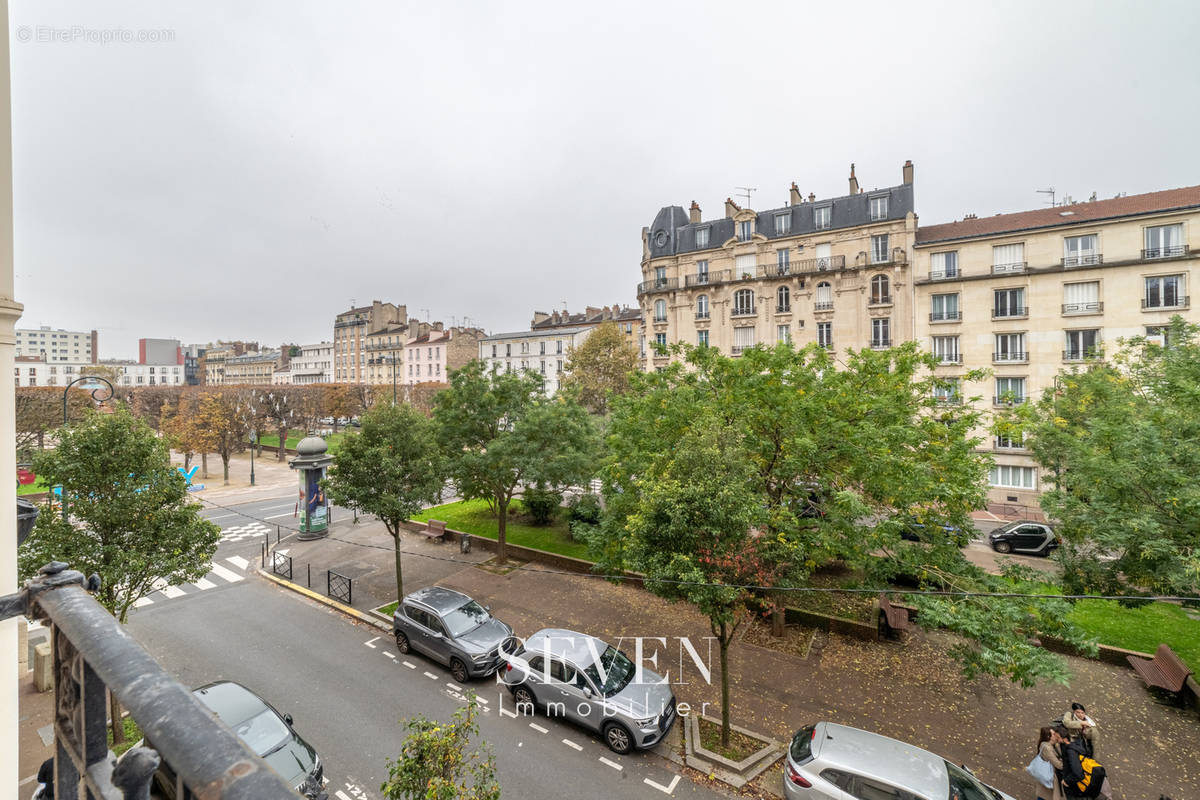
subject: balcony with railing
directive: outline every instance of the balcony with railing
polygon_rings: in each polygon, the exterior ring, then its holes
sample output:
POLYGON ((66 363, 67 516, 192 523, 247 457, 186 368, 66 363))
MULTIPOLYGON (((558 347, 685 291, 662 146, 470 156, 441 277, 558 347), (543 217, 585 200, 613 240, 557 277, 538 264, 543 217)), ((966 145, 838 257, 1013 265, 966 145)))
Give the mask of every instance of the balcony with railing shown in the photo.
POLYGON ((1066 303, 1062 305, 1062 315, 1085 315, 1102 313, 1104 308, 1103 302, 1097 301, 1096 302, 1076 303, 1066 303))
POLYGON ((697 311, 695 314, 695 319, 699 321, 702 320, 710 320, 710 311, 697 311))
POLYGON ((878 296, 873 296, 868 299, 868 306, 884 306, 893 304, 893 297, 890 295, 876 295, 878 296))
POLYGON ((1002 274, 1007 274, 1022 273, 1026 271, 1027 266, 1027 262, 1016 262, 997 264, 993 264, 991 273, 997 275, 1002 274))
POLYGON ((1099 265, 1103 263, 1103 254, 1095 253, 1090 254, 1082 254, 1070 256, 1065 256, 1061 261, 1062 268, 1075 268, 1099 265))
POLYGON ((1005 394, 993 396, 993 406, 1011 406, 1024 404, 1028 398, 1024 395, 1020 395, 1013 393, 1005 393, 1005 394))
POLYGON ((734 306, 731 312, 731 317, 749 317, 756 316, 756 307, 752 304, 748 306, 734 306))
POLYGON ((1011 306, 1000 308, 992 307, 992 320, 1005 319, 1014 319, 1027 317, 1029 313, 1028 307, 1022 306, 1011 306))
POLYGON ((820 312, 833 310, 834 304, 832 300, 826 301, 817 301, 813 303, 814 311, 820 312))
POLYGON ((785 264, 760 265, 757 269, 757 277, 764 278, 798 276, 843 269, 845 265, 845 255, 837 255, 793 261, 785 264))
POLYGON ((993 352, 993 363, 1024 363, 1028 361, 1028 354, 1022 351, 1003 351, 1003 352, 993 352))
POLYGON ((959 272, 956 268, 949 270, 936 270, 928 272, 928 279, 932 281, 937 280, 946 280, 957 279, 959 276, 959 272))
POLYGON ((1103 355, 1101 348, 1097 347, 1083 349, 1069 349, 1062 351, 1062 357, 1064 361, 1073 362, 1100 359, 1103 355))
POLYGON ((940 365, 959 365, 963 363, 963 357, 961 353, 942 353, 940 354, 935 354, 940 365))
POLYGON ((1187 309, 1189 306, 1190 296, 1177 296, 1172 299, 1168 298, 1164 298, 1159 301, 1152 304, 1147 298, 1143 297, 1141 303, 1141 309, 1147 311, 1187 309))
POLYGON ((637 293, 639 296, 661 292, 670 291, 679 288, 679 278, 657 278, 652 280, 643 282, 638 285, 637 293))
POLYGON ((1190 249, 1188 245, 1174 245, 1162 247, 1142 249, 1142 258, 1148 260, 1170 258, 1186 256, 1190 253, 1190 249))
POLYGON ((931 323, 946 322, 958 322, 962 320, 962 311, 934 311, 929 314, 929 319, 931 323))
POLYGON ((685 276, 684 281, 685 287, 704 286, 718 284, 728 282, 732 275, 732 271, 728 269, 710 271, 702 273, 696 273, 685 276))
POLYGON ((751 345, 734 345, 731 349, 732 355, 737 356, 742 354, 743 352, 751 347, 751 345))
POLYGON ((776 314, 784 314, 791 313, 791 309, 790 304, 776 304, 776 314))
POLYGON ((873 338, 870 343, 870 347, 873 349, 885 349, 892 346, 892 341, 889 336, 888 338, 873 338))

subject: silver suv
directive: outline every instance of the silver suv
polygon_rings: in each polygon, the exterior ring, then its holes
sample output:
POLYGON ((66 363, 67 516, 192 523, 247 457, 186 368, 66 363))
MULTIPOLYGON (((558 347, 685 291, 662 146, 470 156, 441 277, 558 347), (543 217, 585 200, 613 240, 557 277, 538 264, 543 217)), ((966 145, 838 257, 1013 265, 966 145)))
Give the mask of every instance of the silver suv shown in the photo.
POLYGON ((397 648, 403 655, 415 650, 447 666, 456 681, 463 683, 470 679, 493 674, 502 662, 500 650, 503 645, 515 646, 511 626, 491 616, 489 608, 482 606, 467 595, 443 587, 434 586, 421 589, 406 596, 393 613, 393 626, 397 648))
POLYGON ((638 675, 634 664, 625 654, 596 637, 564 629, 542 629, 525 640, 523 648, 506 657, 507 665, 498 677, 510 687, 518 713, 532 714, 539 705, 551 716, 560 717, 600 733, 610 749, 619 754, 655 746, 666 734, 676 719, 676 699, 665 679, 646 669, 638 675))
POLYGON ((979 781, 970 771, 921 748, 877 734, 829 722, 820 722, 796 732, 790 745, 783 780, 785 797, 789 800, 981 800, 1014 800, 1011 797, 979 781))

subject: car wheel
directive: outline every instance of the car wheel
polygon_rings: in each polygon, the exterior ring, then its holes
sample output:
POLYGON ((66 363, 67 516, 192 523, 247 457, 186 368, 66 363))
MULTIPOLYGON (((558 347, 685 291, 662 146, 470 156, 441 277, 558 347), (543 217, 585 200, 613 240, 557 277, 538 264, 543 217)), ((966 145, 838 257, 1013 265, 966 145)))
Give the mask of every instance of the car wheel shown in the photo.
POLYGON ((455 680, 459 683, 466 683, 469 679, 469 674, 466 666, 459 658, 452 658, 449 665, 451 673, 455 680))
POLYGON ((404 633, 397 631, 395 634, 396 643, 398 651, 402 654, 408 654, 411 650, 410 644, 408 638, 404 633))
POLYGON ((993 547, 996 552, 1003 554, 1007 554, 1012 551, 1012 547, 1011 543, 1004 541, 993 542, 993 547))
POLYGON ((616 753, 622 755, 628 754, 632 749, 632 737, 628 730, 621 724, 610 722, 603 728, 603 735, 606 743, 611 750, 616 753))
POLYGON ((536 712, 536 698, 530 689, 523 685, 517 687, 512 690, 515 705, 519 708, 526 705, 533 711, 530 713, 536 712))

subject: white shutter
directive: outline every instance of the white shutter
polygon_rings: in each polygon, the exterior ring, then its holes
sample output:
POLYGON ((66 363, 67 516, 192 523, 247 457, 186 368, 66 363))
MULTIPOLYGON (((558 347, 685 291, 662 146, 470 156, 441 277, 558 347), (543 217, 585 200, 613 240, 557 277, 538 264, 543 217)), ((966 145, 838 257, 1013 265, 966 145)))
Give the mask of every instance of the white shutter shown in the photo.
POLYGON ((744 274, 754 275, 756 271, 756 255, 751 254, 741 255, 736 256, 736 271, 735 278, 739 278, 744 274))

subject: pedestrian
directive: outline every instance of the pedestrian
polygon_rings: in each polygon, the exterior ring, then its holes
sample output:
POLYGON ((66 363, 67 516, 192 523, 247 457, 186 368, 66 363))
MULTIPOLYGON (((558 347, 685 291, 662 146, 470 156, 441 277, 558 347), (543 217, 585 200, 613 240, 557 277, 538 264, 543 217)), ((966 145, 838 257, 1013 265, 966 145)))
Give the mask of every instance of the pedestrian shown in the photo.
POLYGON ((1069 711, 1062 716, 1062 724, 1070 732, 1071 738, 1078 738, 1083 740, 1089 756, 1096 759, 1096 747, 1098 736, 1096 723, 1088 714, 1085 707, 1077 702, 1073 702, 1069 711))
POLYGON ((1053 733, 1050 727, 1041 727, 1035 749, 1035 756, 1026 769, 1032 777, 1037 787, 1036 800, 1062 800, 1061 791, 1055 791, 1062 767, 1062 763, 1052 741, 1053 733))
POLYGON ((1111 800, 1111 787, 1105 768, 1093 759, 1087 752, 1087 747, 1082 738, 1071 739, 1069 730, 1065 726, 1059 725, 1051 729, 1054 736, 1052 740, 1058 745, 1063 764, 1060 783, 1064 798, 1094 798, 1098 797, 1111 800), (1087 787, 1081 791, 1080 784, 1087 787))
POLYGON ((53 800, 54 796, 54 758, 52 757, 43 762, 39 769, 36 779, 41 785, 39 790, 41 794, 35 793, 36 800, 53 800))

